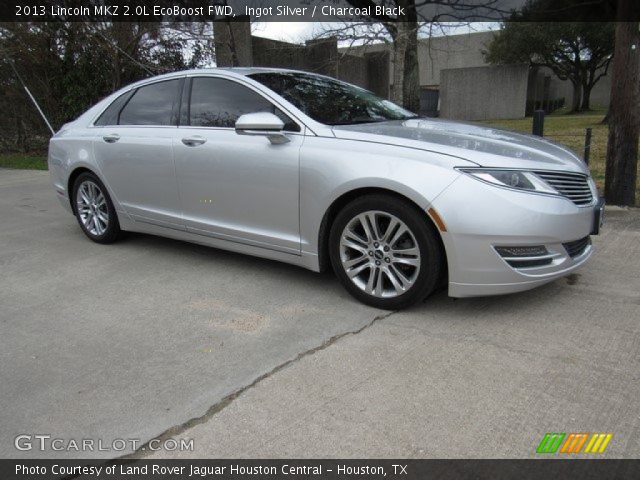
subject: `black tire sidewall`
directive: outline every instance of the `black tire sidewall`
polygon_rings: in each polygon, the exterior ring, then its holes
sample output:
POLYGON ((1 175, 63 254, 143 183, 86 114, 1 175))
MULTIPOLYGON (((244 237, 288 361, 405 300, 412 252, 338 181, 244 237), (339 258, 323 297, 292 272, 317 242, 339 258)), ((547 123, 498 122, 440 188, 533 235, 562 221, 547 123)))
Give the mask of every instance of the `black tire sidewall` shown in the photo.
POLYGON ((95 174, 88 172, 84 172, 77 177, 73 186, 73 211, 82 230, 88 238, 95 242, 105 244, 112 243, 117 240, 120 233, 120 229, 117 215, 109 194, 105 186, 95 174), (91 181, 99 187, 105 197, 109 218, 109 222, 106 231, 101 235, 94 235, 88 231, 80 218, 77 209, 77 197, 79 188, 82 183, 87 180, 91 181))
POLYGON ((444 258, 439 237, 427 215, 411 203, 390 195, 376 194, 362 197, 351 202, 338 213, 331 227, 329 239, 329 250, 331 263, 334 271, 340 281, 349 293, 361 302, 374 307, 389 310, 396 310, 405 308, 427 297, 437 287, 443 268, 443 262, 444 258), (415 236, 421 256, 421 267, 414 285, 406 292, 399 296, 391 298, 380 298, 367 294, 356 286, 347 275, 342 266, 339 249, 340 238, 345 227, 355 216, 368 210, 377 210, 393 214, 404 222, 415 236))

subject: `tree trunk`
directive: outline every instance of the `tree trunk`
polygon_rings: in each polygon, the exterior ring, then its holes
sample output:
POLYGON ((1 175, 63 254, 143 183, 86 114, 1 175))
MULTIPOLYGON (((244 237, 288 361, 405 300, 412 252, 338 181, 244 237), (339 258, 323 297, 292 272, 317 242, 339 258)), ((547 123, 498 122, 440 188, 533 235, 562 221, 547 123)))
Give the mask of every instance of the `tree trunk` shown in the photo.
POLYGON ((573 92, 571 109, 571 113, 579 112, 581 103, 581 96, 582 90, 581 83, 577 82, 572 82, 573 86, 573 92))
POLYGON ((402 105, 411 112, 418 113, 420 109, 420 91, 419 74, 418 51, 418 25, 415 14, 410 15, 411 12, 407 12, 410 16, 406 24, 407 43, 405 53, 403 89, 403 100, 402 105))
POLYGON ((27 149, 27 137, 25 124, 22 116, 18 116, 16 119, 17 134, 16 145, 21 152, 26 153, 27 149))
POLYGON ((594 85, 583 85, 582 90, 582 105, 581 103, 580 111, 589 111, 590 109, 590 97, 593 86, 594 85))
POLYGON ((228 18, 226 18, 222 21, 214 22, 214 29, 213 29, 216 64, 219 67, 235 67, 239 66, 239 60, 236 42, 233 22, 228 18))
POLYGON ((393 84, 391 94, 391 100, 399 105, 403 105, 404 79, 404 67, 406 55, 407 43, 406 24, 400 21, 397 25, 397 30, 396 37, 393 42, 393 84))
MULTIPOLYGON (((638 156, 638 146, 640 131, 640 22, 621 22, 616 23, 615 50, 613 62, 611 99, 605 180, 605 198, 610 204, 633 206, 635 202, 638 156)), ((618 0, 618 18, 634 18, 629 15, 636 0, 618 0)))

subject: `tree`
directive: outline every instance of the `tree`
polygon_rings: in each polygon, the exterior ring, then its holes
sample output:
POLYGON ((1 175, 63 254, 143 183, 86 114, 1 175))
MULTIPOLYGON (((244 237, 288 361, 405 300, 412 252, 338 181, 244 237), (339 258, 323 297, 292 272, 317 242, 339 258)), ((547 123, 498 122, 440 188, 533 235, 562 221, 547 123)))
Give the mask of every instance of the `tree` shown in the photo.
POLYGON ((622 20, 638 18, 638 10, 633 13, 634 3, 638 0, 618 0, 618 17, 620 21, 616 23, 615 44, 615 56, 613 65, 611 99, 609 114, 609 127, 605 179, 605 197, 607 202, 618 205, 634 206, 635 201, 638 161, 638 144, 640 136, 640 22, 626 22, 622 20))
POLYGON ((484 54, 490 63, 528 63, 532 66, 544 66, 550 68, 561 80, 568 80, 572 83, 574 91, 572 106, 572 112, 590 110, 590 97, 592 89, 602 77, 606 75, 613 55, 614 24, 610 22, 606 23, 582 22, 532 22, 506 21, 484 54))
POLYGON ((419 27, 416 0, 346 0, 349 4, 356 8, 368 8, 371 13, 369 19, 382 25, 390 37, 393 48, 393 88, 391 94, 391 99, 411 111, 418 112, 420 105, 418 53, 418 33, 419 27), (385 13, 376 13, 376 7, 382 5, 402 8, 402 14, 395 15, 389 15, 385 13))
POLYGON ((488 19, 496 20, 496 16, 506 15, 507 11, 499 7, 499 0, 345 0, 352 6, 359 9, 367 9, 371 13, 364 20, 383 26, 391 40, 393 51, 393 88, 391 94, 392 100, 411 111, 418 112, 420 107, 420 93, 418 57, 419 33, 425 25, 432 26, 445 22, 458 23, 488 19), (377 11, 376 7, 387 7, 386 11, 377 11))
POLYGON ((124 85, 148 76, 193 66, 204 59, 203 49, 195 48, 188 59, 185 44, 193 46, 195 37, 189 37, 185 32, 192 29, 178 25, 170 26, 152 22, 95 22, 24 22, 0 24, 0 108, 5 113, 0 119, 0 148, 4 150, 43 150, 49 134, 8 63, 11 62, 21 74, 55 128, 76 117, 91 105, 124 85))

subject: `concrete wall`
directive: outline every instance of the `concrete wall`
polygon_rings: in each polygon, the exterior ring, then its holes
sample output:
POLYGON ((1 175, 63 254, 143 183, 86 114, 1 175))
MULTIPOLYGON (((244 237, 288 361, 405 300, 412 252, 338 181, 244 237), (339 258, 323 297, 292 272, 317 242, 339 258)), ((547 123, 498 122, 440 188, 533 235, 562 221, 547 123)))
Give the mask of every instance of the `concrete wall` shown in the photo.
POLYGON ((278 65, 287 65, 287 68, 298 69, 304 68, 305 62, 305 50, 304 46, 253 36, 251 38, 253 54, 253 62, 252 66, 263 67, 270 67, 278 65))
POLYGON ((420 82, 421 86, 441 85, 441 71, 448 69, 453 69, 486 66, 487 64, 482 53, 494 36, 494 32, 478 32, 469 34, 450 36, 434 37, 420 41, 418 49, 419 60, 420 82))
MULTIPOLYGON (((601 78, 592 90, 590 99, 591 101, 591 108, 608 108, 610 100, 611 88, 611 77, 610 73, 611 69, 609 69, 609 74, 601 78)), ((573 93, 573 87, 570 81, 567 80, 563 81, 554 76, 555 88, 559 95, 566 97, 566 104, 570 106, 573 93)))
MULTIPOLYGON (((544 100, 544 76, 550 79, 548 93, 550 100, 561 98, 565 98, 565 105, 570 107, 573 94, 573 86, 569 80, 560 80, 553 72, 550 68, 546 67, 531 68, 527 98, 529 102, 534 101, 540 101, 544 100)), ((591 108, 608 108, 610 99, 611 87, 611 76, 607 75, 600 79, 591 92, 591 108)))
MULTIPOLYGON (((436 86, 440 84, 440 72, 444 69, 473 67, 487 65, 482 54, 482 50, 493 37, 494 32, 477 32, 468 34, 427 38, 419 40, 418 50, 419 64, 419 80, 421 86, 436 86)), ((389 72, 389 83, 392 84, 393 78, 393 55, 391 45, 382 43, 372 44, 339 49, 341 52, 361 56, 372 53, 381 53, 386 52, 389 56, 390 67, 389 72)))
POLYGON ((444 118, 467 120, 473 120, 523 118, 525 113, 529 67, 525 64, 520 65, 513 65, 451 69, 442 70, 440 76, 440 116, 444 118))
POLYGON ((336 77, 338 72, 338 55, 337 40, 333 38, 308 41, 305 46, 305 70, 320 73, 334 77, 336 77))
POLYGON ((389 92, 389 54, 385 52, 367 54, 363 56, 358 56, 338 51, 336 39, 325 39, 310 41, 303 45, 273 40, 252 35, 251 40, 253 59, 252 66, 287 68, 309 71, 330 76, 364 87, 386 98, 389 92))
POLYGON ((367 74, 368 80, 366 88, 383 98, 389 98, 390 94, 390 53, 385 51, 380 52, 373 52, 365 54, 364 56, 367 61, 367 74))
MULTIPOLYGON (((482 52, 486 49, 496 32, 476 32, 467 34, 436 37, 420 40, 418 52, 419 58, 419 72, 420 84, 422 88, 438 88, 442 83, 441 75, 444 70, 452 69, 489 66, 485 60, 482 52)), ((570 82, 560 80, 550 69, 542 68, 539 75, 551 77, 546 92, 550 99, 565 98, 566 104, 570 104, 572 96, 572 86, 570 82)), ((393 58, 391 46, 387 44, 379 43, 340 49, 341 52, 362 56, 372 52, 387 52, 389 56, 389 84, 392 84, 393 66, 393 58)), ((600 80, 592 92, 591 99, 591 107, 607 107, 610 99, 611 82, 610 74, 600 80)), ((541 100, 545 94, 544 87, 544 78, 531 78, 540 83, 532 86, 529 95, 529 99, 540 96, 541 100)))
POLYGON ((368 70, 367 60, 365 58, 351 55, 340 55, 337 60, 336 64, 337 70, 337 78, 347 82, 367 88, 371 77, 368 70))
MULTIPOLYGON (((594 87, 591 93, 591 108, 599 107, 608 108, 610 101, 612 84, 611 83, 611 75, 603 76, 594 87)), ((611 70, 610 66, 609 73, 611 70)))
POLYGON ((530 68, 528 76, 527 101, 526 114, 531 115, 533 111, 541 109, 548 113, 552 113, 556 109, 561 108, 562 104, 570 103, 571 98, 567 96, 561 86, 558 78, 548 68, 530 68))

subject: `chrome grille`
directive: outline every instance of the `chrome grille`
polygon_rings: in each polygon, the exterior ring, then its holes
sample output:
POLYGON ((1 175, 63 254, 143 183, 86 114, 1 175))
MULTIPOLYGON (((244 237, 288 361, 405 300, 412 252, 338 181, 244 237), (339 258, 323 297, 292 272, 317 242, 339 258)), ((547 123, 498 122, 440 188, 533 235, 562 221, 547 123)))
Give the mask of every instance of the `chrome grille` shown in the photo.
POLYGON ((536 171, 535 174, 541 178, 551 186, 557 190, 560 194, 570 199, 575 205, 587 205, 591 204, 593 200, 593 196, 585 175, 579 174, 560 172, 536 171))

